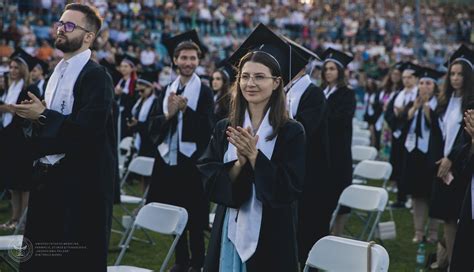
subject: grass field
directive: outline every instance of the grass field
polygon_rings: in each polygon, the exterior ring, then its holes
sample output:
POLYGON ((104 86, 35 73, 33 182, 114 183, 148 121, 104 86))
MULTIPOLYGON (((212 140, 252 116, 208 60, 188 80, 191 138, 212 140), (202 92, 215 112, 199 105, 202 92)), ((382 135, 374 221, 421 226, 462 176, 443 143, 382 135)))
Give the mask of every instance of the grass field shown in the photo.
MULTIPOLYGON (((397 240, 383 241, 383 245, 389 253, 390 259, 390 264, 389 271, 415 271, 415 262, 417 246, 411 242, 413 235, 413 224, 412 215, 407 208, 399 210, 394 210, 393 214, 395 219, 397 231, 397 240)), ((156 245, 147 244, 142 242, 132 241, 131 245, 122 261, 122 264, 137 266, 158 271, 172 241, 172 237, 155 234, 150 234, 156 243, 156 245)), ((117 245, 120 239, 120 235, 112 232, 108 262, 112 266, 119 252, 117 245)), ((6 221, 9 217, 10 213, 8 201, 0 201, 0 222, 6 221)), ((350 230, 357 231, 359 227, 354 217, 348 223, 350 230)), ((123 214, 121 207, 117 206, 114 209, 114 216, 120 220, 123 214)), ((0 272, 7 271, 13 271, 4 263, 0 263, 0 272)), ((389 212, 383 213, 382 222, 390 220, 389 212)), ((427 253, 435 252, 435 246, 429 244, 427 248, 427 253)), ((137 231, 136 236, 140 238, 145 237, 141 231, 137 231)), ((119 229, 118 224, 114 222, 114 229, 119 229)), ((0 235, 5 235, 10 233, 0 231, 0 235)), ((170 267, 174 262, 174 256, 170 262, 170 267)), ((394 194, 389 197, 394 198, 394 194)), ((375 241, 380 244, 379 240, 375 241)), ((129 208, 133 209, 133 205, 129 208)), ((209 236, 207 232, 206 236, 209 236)))

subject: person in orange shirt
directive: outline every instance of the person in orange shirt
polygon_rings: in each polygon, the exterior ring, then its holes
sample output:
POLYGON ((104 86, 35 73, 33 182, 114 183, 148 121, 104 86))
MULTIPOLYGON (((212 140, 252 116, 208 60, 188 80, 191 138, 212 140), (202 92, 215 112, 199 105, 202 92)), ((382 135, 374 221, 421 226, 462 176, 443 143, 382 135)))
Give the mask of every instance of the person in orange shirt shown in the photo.
POLYGON ((13 52, 13 48, 8 45, 5 39, 0 39, 0 58, 6 57, 10 57, 10 56, 13 52))
POLYGON ((44 40, 41 43, 41 47, 38 49, 36 57, 44 61, 47 61, 51 59, 53 55, 54 51, 54 49, 49 45, 48 41, 44 40))

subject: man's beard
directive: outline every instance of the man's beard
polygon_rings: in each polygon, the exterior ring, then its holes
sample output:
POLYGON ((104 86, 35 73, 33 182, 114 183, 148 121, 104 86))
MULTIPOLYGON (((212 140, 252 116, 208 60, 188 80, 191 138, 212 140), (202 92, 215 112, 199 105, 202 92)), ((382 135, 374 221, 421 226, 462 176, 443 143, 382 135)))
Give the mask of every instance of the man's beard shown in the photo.
POLYGON ((56 38, 55 43, 55 47, 60 50, 64 53, 69 53, 74 52, 81 48, 83 41, 84 35, 71 39, 63 35, 62 38, 65 41, 58 42, 58 38, 56 38))

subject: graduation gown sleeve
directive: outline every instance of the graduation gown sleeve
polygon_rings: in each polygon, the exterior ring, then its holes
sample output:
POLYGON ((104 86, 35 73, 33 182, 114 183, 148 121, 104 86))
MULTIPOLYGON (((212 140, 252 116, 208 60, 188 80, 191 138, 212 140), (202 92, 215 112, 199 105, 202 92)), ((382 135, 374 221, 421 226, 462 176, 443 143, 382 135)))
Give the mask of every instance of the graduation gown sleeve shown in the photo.
POLYGON ((226 138, 225 131, 228 125, 227 119, 222 119, 216 126, 210 142, 208 146, 201 157, 198 162, 198 167, 202 176, 205 190, 209 197, 210 201, 229 207, 236 208, 240 207, 244 202, 248 200, 251 195, 252 182, 251 181, 253 175, 251 167, 249 163, 246 164, 234 182, 231 181, 229 175, 230 170, 236 161, 230 161, 223 164, 223 158, 228 145, 226 138))
POLYGON ((299 104, 297 113, 294 119, 301 123, 305 129, 305 133, 308 138, 316 132, 324 118, 326 118, 325 111, 326 113, 327 107, 326 100, 321 90, 317 87, 311 84, 310 86, 303 95, 299 104))
POLYGON ((44 113, 46 117, 46 122, 44 126, 40 127, 39 133, 37 154, 41 157, 45 155, 67 153, 71 151, 79 152, 85 146, 93 145, 96 139, 106 134, 107 123, 112 111, 113 91, 112 81, 104 67, 96 66, 84 72, 83 70, 77 80, 74 89, 74 93, 75 101, 74 105, 82 104, 82 107, 78 110, 73 107, 73 114, 69 115, 64 115, 54 110, 46 109, 44 113), (80 89, 80 93, 76 90, 80 89))

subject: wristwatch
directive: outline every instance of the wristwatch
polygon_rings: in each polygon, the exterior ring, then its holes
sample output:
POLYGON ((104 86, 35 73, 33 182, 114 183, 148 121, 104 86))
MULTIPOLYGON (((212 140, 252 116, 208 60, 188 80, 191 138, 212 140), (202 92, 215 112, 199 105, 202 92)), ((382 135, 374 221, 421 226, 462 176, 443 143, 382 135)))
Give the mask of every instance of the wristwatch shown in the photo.
POLYGON ((43 114, 46 112, 42 112, 44 113, 40 114, 37 120, 40 125, 45 125, 46 123, 46 119, 47 119, 45 115, 43 114))

